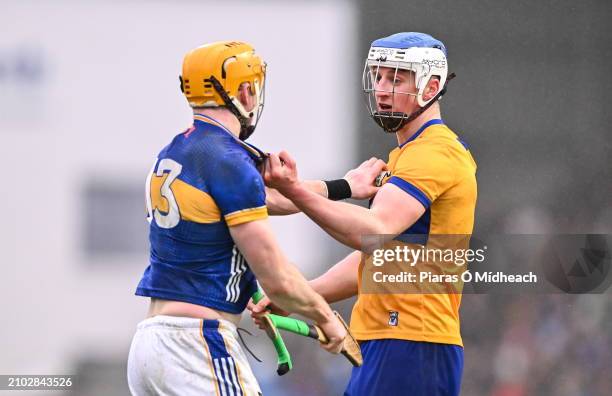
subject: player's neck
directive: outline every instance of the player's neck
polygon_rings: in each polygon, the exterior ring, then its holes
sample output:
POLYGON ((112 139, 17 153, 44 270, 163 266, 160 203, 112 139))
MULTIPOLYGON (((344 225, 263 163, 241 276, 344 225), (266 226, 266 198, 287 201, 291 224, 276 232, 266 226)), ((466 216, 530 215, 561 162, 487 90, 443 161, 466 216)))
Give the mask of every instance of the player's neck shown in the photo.
POLYGON ((237 137, 240 135, 240 123, 234 114, 228 110, 224 108, 199 108, 193 110, 194 115, 199 114, 207 116, 213 119, 219 123, 237 137))
POLYGON ((429 108, 412 121, 407 124, 400 130, 396 134, 398 145, 399 146, 409 140, 419 129, 423 125, 427 122, 433 119, 441 119, 440 106, 436 103, 429 108))

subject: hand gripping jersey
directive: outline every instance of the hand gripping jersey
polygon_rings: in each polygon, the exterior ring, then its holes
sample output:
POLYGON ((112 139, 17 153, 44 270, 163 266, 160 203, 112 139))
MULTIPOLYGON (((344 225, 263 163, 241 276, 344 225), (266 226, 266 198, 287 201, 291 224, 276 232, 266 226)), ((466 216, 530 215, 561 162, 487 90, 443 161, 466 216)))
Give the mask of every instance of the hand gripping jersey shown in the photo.
MULTIPOLYGON (((475 173, 476 165, 466 145, 438 118, 427 122, 408 140, 389 154, 388 168, 391 174, 384 182, 393 184, 419 201, 426 209, 425 213, 399 237, 413 235, 470 235, 473 229, 477 190, 475 173)), ((399 339, 461 345, 459 318, 460 294, 360 294, 352 312, 351 329, 355 337, 361 340, 384 339, 399 339)), ((361 289, 362 263, 359 270, 359 288, 361 289)))
POLYGON ((150 264, 146 269, 136 291, 136 295, 192 303, 235 314, 242 312, 257 286, 255 277, 244 258, 234 243, 227 227, 251 221, 267 218, 264 183, 256 167, 255 156, 227 130, 211 118, 196 114, 194 125, 185 132, 176 136, 171 143, 161 151, 147 180, 146 195, 150 226, 150 264))

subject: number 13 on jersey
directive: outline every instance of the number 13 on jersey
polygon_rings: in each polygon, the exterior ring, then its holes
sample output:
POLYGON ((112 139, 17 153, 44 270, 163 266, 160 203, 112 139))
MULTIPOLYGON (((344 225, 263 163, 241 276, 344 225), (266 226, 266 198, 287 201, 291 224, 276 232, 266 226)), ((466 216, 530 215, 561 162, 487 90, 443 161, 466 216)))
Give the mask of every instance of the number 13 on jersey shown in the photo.
POLYGON ((157 164, 157 172, 154 165, 146 180, 146 195, 147 219, 150 223, 154 217, 157 225, 161 228, 169 229, 177 226, 181 218, 179 208, 176 199, 172 190, 171 185, 180 174, 182 170, 182 165, 172 159, 164 158, 157 164), (153 178, 154 170, 157 177, 153 178))

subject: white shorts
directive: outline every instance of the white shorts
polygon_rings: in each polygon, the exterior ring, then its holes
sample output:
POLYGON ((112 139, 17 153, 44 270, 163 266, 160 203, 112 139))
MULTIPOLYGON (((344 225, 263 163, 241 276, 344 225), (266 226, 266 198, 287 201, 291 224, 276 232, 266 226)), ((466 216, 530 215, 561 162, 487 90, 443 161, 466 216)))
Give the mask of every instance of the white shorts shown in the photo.
POLYGON ((245 355, 237 340, 236 325, 224 320, 206 320, 182 317, 158 316, 140 322, 130 348, 127 371, 129 387, 132 395, 179 395, 256 396, 261 395, 261 390, 251 370, 245 355))

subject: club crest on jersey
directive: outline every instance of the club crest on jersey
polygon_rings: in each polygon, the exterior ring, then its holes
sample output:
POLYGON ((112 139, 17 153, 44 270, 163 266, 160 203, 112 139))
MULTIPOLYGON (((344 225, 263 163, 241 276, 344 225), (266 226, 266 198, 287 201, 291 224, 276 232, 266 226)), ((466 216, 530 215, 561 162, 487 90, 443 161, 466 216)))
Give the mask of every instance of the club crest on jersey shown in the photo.
POLYGON ((399 312, 397 311, 389 311, 389 318, 388 325, 391 326, 396 326, 398 325, 399 317, 399 312))
POLYGON ((380 173, 375 180, 375 184, 377 187, 381 187, 391 175, 391 172, 389 171, 384 171, 380 173))

